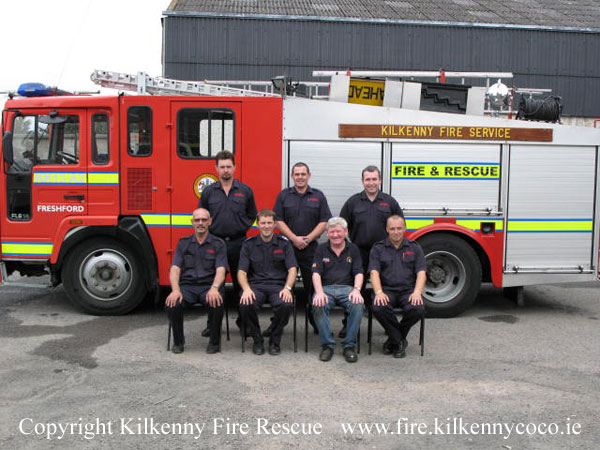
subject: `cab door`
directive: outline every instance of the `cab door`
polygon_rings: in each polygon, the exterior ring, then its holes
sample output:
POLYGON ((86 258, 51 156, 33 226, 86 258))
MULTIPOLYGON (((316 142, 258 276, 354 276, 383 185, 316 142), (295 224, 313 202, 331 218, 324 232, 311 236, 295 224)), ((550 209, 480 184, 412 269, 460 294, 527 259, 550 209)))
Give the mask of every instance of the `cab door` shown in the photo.
POLYGON ((6 181, 6 207, 1 210, 2 230, 2 255, 4 260, 48 260, 59 247, 55 241, 63 224, 70 218, 87 214, 87 159, 85 149, 87 144, 86 110, 82 109, 62 109, 44 110, 40 109, 15 112, 10 114, 14 163, 5 167, 6 181))
POLYGON ((172 190, 171 194, 172 228, 171 242, 174 247, 179 238, 191 232, 191 212, 197 207, 204 188, 217 180, 215 165, 215 156, 219 151, 228 150, 234 153, 237 164, 235 178, 242 179, 241 151, 242 147, 241 136, 241 123, 242 103, 233 101, 216 101, 212 99, 207 101, 183 101, 175 100, 171 102, 171 121, 173 125, 171 139, 171 182, 172 190))

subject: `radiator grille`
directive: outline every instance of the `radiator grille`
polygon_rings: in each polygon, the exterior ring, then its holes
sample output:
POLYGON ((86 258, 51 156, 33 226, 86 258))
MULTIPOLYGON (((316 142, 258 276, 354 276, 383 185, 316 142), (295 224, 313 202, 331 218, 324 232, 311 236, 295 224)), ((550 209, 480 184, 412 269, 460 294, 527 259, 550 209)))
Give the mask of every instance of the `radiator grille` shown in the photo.
POLYGON ((127 186, 127 205, 129 210, 141 210, 152 211, 152 168, 128 168, 127 173, 127 177, 128 181, 127 186))

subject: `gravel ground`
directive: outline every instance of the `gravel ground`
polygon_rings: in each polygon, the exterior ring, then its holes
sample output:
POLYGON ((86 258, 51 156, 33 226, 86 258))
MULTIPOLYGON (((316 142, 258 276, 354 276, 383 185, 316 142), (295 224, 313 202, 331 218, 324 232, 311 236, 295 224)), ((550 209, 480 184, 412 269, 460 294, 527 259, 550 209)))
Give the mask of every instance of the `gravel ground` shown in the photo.
MULTIPOLYGON (((362 324, 362 349, 357 364, 346 364, 338 347, 331 363, 318 361, 318 338, 310 333, 308 354, 303 351, 304 316, 298 313, 299 353, 293 353, 291 324, 286 328, 280 356, 252 355, 251 346, 241 354, 239 333, 232 321, 231 341, 223 340, 222 353, 208 356, 204 351, 208 340, 199 335, 206 321, 203 313, 193 312, 186 320, 186 350, 179 356, 166 351, 167 324, 164 312, 148 307, 122 317, 96 317, 82 314, 69 304, 62 289, 27 289, 10 286, 0 287, 0 342, 3 358, 0 393, 0 449, 93 449, 97 448, 144 449, 248 448, 391 449, 453 448, 478 449, 587 449, 600 447, 600 327, 600 283, 527 287, 523 308, 502 297, 501 290, 485 285, 476 304, 459 318, 426 320, 425 357, 419 355, 417 328, 410 333, 407 358, 399 360, 381 354, 384 331, 375 324, 373 354, 367 356, 366 317, 362 324), (344 432, 343 424, 355 425, 354 433, 344 432), (363 427, 372 425, 371 434, 363 427)), ((338 330, 342 319, 340 314, 333 316, 333 328, 338 330)), ((260 317, 265 327, 269 320, 266 313, 260 317)))

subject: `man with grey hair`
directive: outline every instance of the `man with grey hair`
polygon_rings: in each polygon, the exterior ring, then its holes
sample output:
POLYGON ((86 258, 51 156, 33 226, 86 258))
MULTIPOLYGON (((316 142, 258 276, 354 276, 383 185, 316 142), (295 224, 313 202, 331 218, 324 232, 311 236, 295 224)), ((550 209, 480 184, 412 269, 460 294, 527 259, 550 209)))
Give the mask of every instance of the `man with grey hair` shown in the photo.
POLYGON ((316 324, 318 328, 322 349, 319 357, 321 361, 330 361, 333 355, 335 344, 331 331, 329 313, 332 307, 338 305, 343 307, 348 315, 347 333, 342 343, 344 359, 348 362, 356 362, 358 358, 355 348, 357 343, 357 337, 364 309, 364 301, 360 291, 363 281, 362 263, 359 249, 356 245, 347 241, 348 230, 346 220, 340 217, 332 217, 327 223, 327 232, 328 242, 319 245, 315 253, 313 265, 313 285, 315 293, 313 300, 313 310, 316 324))

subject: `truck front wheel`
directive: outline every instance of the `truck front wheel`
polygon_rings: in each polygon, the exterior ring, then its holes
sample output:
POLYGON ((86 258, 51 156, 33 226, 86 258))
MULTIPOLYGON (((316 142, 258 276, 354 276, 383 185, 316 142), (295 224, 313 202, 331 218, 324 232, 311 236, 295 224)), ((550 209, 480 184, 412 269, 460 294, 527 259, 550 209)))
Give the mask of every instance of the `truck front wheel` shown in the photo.
POLYGON ((481 283, 481 265, 477 255, 471 246, 462 239, 449 234, 433 234, 418 240, 424 251, 427 268, 427 281, 423 296, 425 298, 428 315, 435 317, 453 317, 463 312, 473 303, 479 291, 481 283))
POLYGON ((106 237, 100 237, 84 242, 72 249, 65 259, 62 269, 62 278, 65 289, 71 302, 78 306, 88 313, 98 315, 118 315, 125 314, 134 309, 143 299, 146 293, 146 289, 142 265, 137 254, 128 246, 117 240, 106 237))

